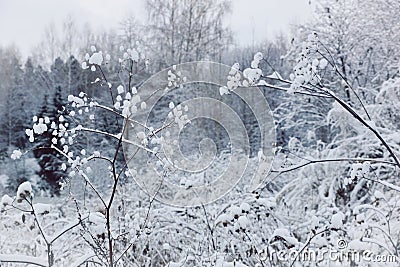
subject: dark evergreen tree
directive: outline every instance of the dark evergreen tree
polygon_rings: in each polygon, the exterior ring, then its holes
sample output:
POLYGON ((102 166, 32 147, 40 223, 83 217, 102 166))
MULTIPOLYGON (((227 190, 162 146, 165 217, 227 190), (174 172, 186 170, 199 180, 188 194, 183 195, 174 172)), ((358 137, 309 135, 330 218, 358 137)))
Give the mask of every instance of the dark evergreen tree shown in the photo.
POLYGON ((70 56, 66 62, 65 63, 65 67, 67 70, 67 75, 66 86, 67 86, 65 91, 67 94, 78 95, 81 91, 84 92, 88 93, 89 96, 91 92, 87 92, 86 87, 87 84, 83 84, 82 78, 84 74, 82 69, 81 64, 74 56, 70 56))
POLYGON ((64 89, 66 85, 67 87, 67 83, 68 71, 63 60, 62 59, 58 57, 51 66, 50 68, 51 74, 51 79, 53 88, 58 88, 56 87, 60 86, 64 89))
MULTIPOLYGON (((51 130, 47 131, 37 138, 37 146, 34 151, 34 154, 38 161, 40 168, 38 175, 42 179, 38 187, 52 196, 60 194, 59 183, 65 173, 61 170, 62 156, 57 151, 51 148, 53 136, 51 130)), ((57 121, 59 114, 63 109, 63 104, 61 93, 61 87, 57 86, 52 102, 48 100, 48 94, 45 95, 42 107, 39 114, 40 118, 48 117, 52 121, 57 121)))

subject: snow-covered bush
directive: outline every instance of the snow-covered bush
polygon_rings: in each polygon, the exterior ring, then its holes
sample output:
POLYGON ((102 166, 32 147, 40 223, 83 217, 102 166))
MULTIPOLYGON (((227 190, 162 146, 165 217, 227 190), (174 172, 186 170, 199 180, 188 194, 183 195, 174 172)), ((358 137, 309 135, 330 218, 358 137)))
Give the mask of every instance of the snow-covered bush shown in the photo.
MULTIPOLYGON (((191 206, 197 199, 188 199, 188 190, 198 186, 197 182, 210 183, 231 161, 228 154, 236 151, 219 150, 214 156, 214 165, 208 172, 185 175, 180 172, 178 161, 171 161, 168 157, 179 143, 191 110, 177 101, 167 99, 157 102, 159 106, 153 109, 152 96, 185 86, 186 77, 177 66, 170 67, 161 78, 162 84, 144 83, 134 78, 149 69, 150 63, 139 43, 129 48, 120 47, 120 57, 112 64, 114 58, 93 46, 80 67, 91 76, 89 82, 97 92, 84 91, 67 96, 68 104, 61 106, 54 117, 43 114, 33 116, 33 125, 24 132, 30 142, 36 143, 46 136, 57 161, 57 185, 62 197, 44 198, 33 181, 20 181, 14 193, 2 196, 0 203, 0 225, 6 234, 0 236, 0 263, 28 263, 45 266, 305 266, 310 262, 301 262, 300 252, 312 250, 352 250, 384 255, 398 255, 400 241, 398 186, 400 141, 398 120, 400 88, 397 66, 392 58, 385 64, 394 43, 382 54, 362 47, 369 42, 382 48, 386 42, 376 42, 379 30, 385 31, 385 40, 389 41, 385 27, 369 32, 362 31, 362 20, 352 25, 347 18, 356 13, 358 20, 370 12, 371 6, 383 13, 383 8, 375 3, 367 8, 356 2, 357 10, 347 8, 342 2, 335 1, 327 12, 329 31, 312 32, 291 53, 295 53, 295 63, 287 76, 270 67, 268 55, 258 52, 248 60, 248 65, 243 68, 237 62, 226 74, 226 85, 216 89, 218 97, 235 104, 235 92, 258 87, 268 90, 279 90, 283 96, 276 105, 275 116, 277 125, 281 127, 282 137, 274 150, 275 156, 271 171, 258 167, 268 159, 262 150, 247 154, 242 151, 231 169, 231 180, 244 161, 250 167, 238 185, 222 197, 211 203, 191 206), (173 197, 187 200, 187 205, 170 206, 158 201, 158 194, 166 192, 161 182, 178 184, 183 190, 173 197), (243 189, 255 173, 263 175, 261 186, 249 192, 243 189), (279 252, 294 253, 290 260, 281 260, 279 252), (374 64, 381 66, 384 72, 374 70, 374 64), (331 23, 336 15, 340 25, 331 23), (352 45, 357 46, 353 53, 349 52, 352 45), (337 38, 342 46, 335 46, 337 38), (157 119, 165 115, 165 121, 157 119)), ((198 158, 212 151, 199 146, 200 156, 193 150, 199 137, 185 136, 192 144, 181 149, 189 155, 186 159, 194 166, 200 165, 198 158)), ((15 163, 29 155, 28 149, 11 149, 11 158, 15 163)), ((318 266, 348 264, 344 260, 333 262, 326 257, 312 264, 318 266)), ((351 266, 366 266, 366 262, 351 260, 351 266)), ((382 4, 398 5, 396 1, 376 1, 382 4)), ((198 109, 210 110, 214 107, 199 105, 198 109)), ((390 22, 394 17, 383 16, 384 22, 390 22)), ((175 57, 167 53, 166 63, 175 57)), ((194 134, 198 136, 212 128, 205 129, 194 134)), ((247 130, 257 132, 251 124, 247 130)), ((193 90, 202 91, 200 85, 193 90)), ((371 266, 382 264, 374 262, 371 266)))

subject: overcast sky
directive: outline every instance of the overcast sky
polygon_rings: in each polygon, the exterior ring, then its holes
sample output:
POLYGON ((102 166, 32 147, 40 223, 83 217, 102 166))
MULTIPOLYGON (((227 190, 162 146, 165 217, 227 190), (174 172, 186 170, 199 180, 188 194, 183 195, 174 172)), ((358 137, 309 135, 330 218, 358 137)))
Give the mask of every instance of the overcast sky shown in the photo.
MULTIPOLYGON (((93 28, 98 30, 118 27, 118 22, 128 14, 132 14, 141 20, 145 19, 142 0, 28 0, 0 0, 0 46, 15 44, 20 48, 24 56, 28 55, 32 48, 40 42, 44 28, 53 21, 56 25, 61 25, 62 21, 70 14, 81 26, 88 22, 93 28)), ((226 21, 231 27, 234 32, 236 40, 241 44, 251 44, 254 36, 254 41, 261 41, 267 38, 271 38, 280 31, 287 31, 292 23, 304 21, 309 18, 311 13, 307 0, 232 0, 233 6, 233 12, 226 21)))

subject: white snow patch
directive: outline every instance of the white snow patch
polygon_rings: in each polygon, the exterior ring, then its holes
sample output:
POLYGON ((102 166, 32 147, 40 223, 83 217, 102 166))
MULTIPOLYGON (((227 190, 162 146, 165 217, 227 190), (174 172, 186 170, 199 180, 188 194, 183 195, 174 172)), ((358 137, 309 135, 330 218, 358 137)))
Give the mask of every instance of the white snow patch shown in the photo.
POLYGON ((29 198, 31 196, 33 197, 32 191, 32 187, 30 182, 29 181, 25 181, 27 182, 23 182, 18 188, 17 193, 17 200, 21 200, 25 198, 29 198))
POLYGON ((331 221, 331 225, 333 228, 340 229, 343 227, 344 214, 341 212, 339 212, 333 215, 332 216, 331 221))
POLYGON ((45 214, 50 212, 52 206, 49 204, 39 203, 37 203, 33 205, 34 209, 36 214, 45 214))
POLYGON ((101 65, 103 61, 103 57, 102 52, 96 52, 98 53, 93 53, 93 54, 90 58, 89 60, 89 64, 92 64, 101 65))
POLYGON ((0 205, 1 206, 3 206, 12 205, 13 199, 9 196, 6 194, 1 198, 0 205))
POLYGON ((11 155, 11 159, 15 160, 20 158, 22 156, 22 152, 18 149, 19 150, 14 150, 11 155))

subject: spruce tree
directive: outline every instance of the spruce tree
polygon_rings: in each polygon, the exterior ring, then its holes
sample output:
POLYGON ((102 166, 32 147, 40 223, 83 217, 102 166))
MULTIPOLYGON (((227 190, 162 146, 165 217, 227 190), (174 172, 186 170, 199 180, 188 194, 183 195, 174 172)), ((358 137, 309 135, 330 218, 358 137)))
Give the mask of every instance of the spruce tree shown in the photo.
MULTIPOLYGON (((51 148, 53 136, 51 131, 47 131, 41 135, 37 143, 38 145, 34 151, 34 156, 38 159, 38 163, 40 167, 38 174, 42 180, 39 184, 39 188, 52 196, 60 194, 59 183, 64 174, 62 170, 61 171, 62 157, 57 151, 51 148)), ((49 98, 47 94, 45 95, 39 118, 44 118, 48 117, 50 121, 57 121, 58 119, 59 112, 62 112, 63 106, 61 88, 59 85, 51 102, 47 99, 49 98)))

